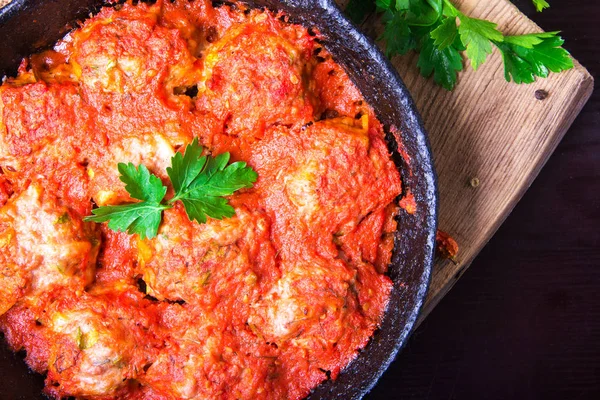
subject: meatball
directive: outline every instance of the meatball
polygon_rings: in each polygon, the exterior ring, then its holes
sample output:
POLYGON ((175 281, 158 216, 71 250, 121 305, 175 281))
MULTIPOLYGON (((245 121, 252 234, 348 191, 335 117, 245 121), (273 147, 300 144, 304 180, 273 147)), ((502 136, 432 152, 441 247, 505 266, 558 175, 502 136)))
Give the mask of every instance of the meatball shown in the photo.
POLYGON ((85 27, 73 35, 71 45, 72 56, 71 61, 79 72, 86 97, 95 105, 102 106, 103 101, 112 98, 129 97, 133 94, 157 94, 164 98, 173 94, 174 87, 194 83, 200 79, 200 71, 196 63, 196 58, 190 53, 187 42, 178 29, 170 29, 160 25, 158 20, 161 10, 157 7, 142 5, 135 7, 126 4, 127 12, 117 12, 107 8, 87 23, 85 27))
MULTIPOLYGON (((263 283, 272 279, 275 249, 263 239, 269 236, 270 226, 265 216, 257 211, 251 212, 242 207, 238 208, 235 217, 223 220, 210 220, 205 224, 191 223, 180 206, 164 212, 164 221, 156 238, 139 242, 141 267, 148 294, 160 299, 181 300, 188 302, 204 304, 212 309, 221 301, 227 301, 234 304, 241 299, 247 303, 256 296, 259 288, 258 282, 263 283)), ((233 317, 237 319, 244 317, 238 315, 233 317)))
POLYGON ((91 294, 85 293, 79 296, 64 291, 55 299, 49 298, 38 318, 50 346, 48 360, 48 391, 58 398, 70 396, 80 397, 105 396, 113 396, 131 380, 137 378, 150 365, 156 360, 157 350, 161 345, 149 328, 156 326, 152 304, 131 287, 111 288, 96 288, 91 294))
POLYGON ((57 287, 68 287, 74 291, 81 291, 93 280, 100 239, 92 224, 82 222, 81 218, 67 208, 57 204, 55 197, 45 191, 40 183, 32 183, 26 191, 15 197, 0 210, 0 225, 2 229, 0 237, 3 244, 0 248, 0 256, 5 273, 0 276, 0 297, 2 301, 0 308, 0 315, 7 310, 21 297, 27 295, 36 295, 46 291, 50 291, 57 287))
POLYGON ((364 114, 363 121, 344 118, 339 118, 317 122, 300 131, 280 127, 269 131, 268 138, 255 146, 249 162, 257 171, 259 178, 254 188, 262 197, 262 203, 273 222, 274 241, 283 254, 298 254, 303 252, 307 246, 322 255, 337 256, 338 250, 333 245, 333 235, 340 236, 352 230, 370 213, 384 207, 400 194, 401 190, 399 175, 388 155, 386 144, 375 129, 369 127, 364 114), (287 149, 283 154, 279 149, 287 149))
POLYGON ((244 24, 230 28, 221 39, 207 48, 205 55, 205 80, 200 92, 198 103, 198 108, 210 110, 221 118, 225 135, 237 137, 246 142, 251 142, 263 136, 265 128, 275 124, 301 124, 312 119, 312 105, 304 93, 306 74, 306 54, 293 43, 295 31, 282 32, 276 30, 282 26, 274 17, 260 14, 244 24))
MULTIPOLYGON (((259 302, 252 305, 253 312, 248 321, 270 342, 279 343, 298 336, 300 332, 305 336, 317 335, 326 340, 321 322, 326 318, 338 321, 342 316, 349 288, 348 282, 353 278, 354 272, 340 262, 330 265, 324 260, 314 258, 291 265, 285 261, 282 266, 283 276, 262 297, 259 302)), ((341 334, 343 326, 339 321, 335 325, 337 335, 341 334)))

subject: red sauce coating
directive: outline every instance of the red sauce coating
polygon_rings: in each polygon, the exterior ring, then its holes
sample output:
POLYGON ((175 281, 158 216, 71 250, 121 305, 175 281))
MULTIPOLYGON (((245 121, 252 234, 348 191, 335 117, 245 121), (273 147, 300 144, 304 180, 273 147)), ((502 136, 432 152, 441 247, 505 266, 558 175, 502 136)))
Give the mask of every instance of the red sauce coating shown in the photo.
POLYGON ((388 153, 381 124, 343 70, 304 27, 284 23, 282 16, 238 7, 213 7, 208 0, 157 1, 154 5, 128 3, 98 12, 50 50, 23 61, 17 76, 0 86, 0 327, 13 350, 26 350, 26 362, 35 371, 47 374, 45 392, 52 397, 154 399, 301 399, 328 376, 334 379, 368 341, 383 316, 392 284, 385 274, 393 247, 395 199, 402 192, 400 177, 388 153), (231 152, 233 160, 244 160, 259 173, 255 186, 230 197, 237 216, 201 224, 189 221, 179 205, 166 211, 157 237, 148 241, 81 220, 95 206, 131 201, 115 169, 118 161, 144 165, 168 183, 165 169, 174 153, 196 137, 210 153, 231 152))

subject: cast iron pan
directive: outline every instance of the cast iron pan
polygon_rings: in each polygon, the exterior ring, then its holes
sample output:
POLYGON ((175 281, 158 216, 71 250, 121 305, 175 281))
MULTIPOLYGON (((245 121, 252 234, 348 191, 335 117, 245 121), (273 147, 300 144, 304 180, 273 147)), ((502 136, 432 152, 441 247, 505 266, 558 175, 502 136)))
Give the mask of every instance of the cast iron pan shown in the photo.
MULTIPOLYGON (((412 216, 402 212, 398 219, 399 228, 396 234, 394 252, 389 274, 394 283, 390 302, 381 326, 368 345, 335 381, 329 380, 317 387, 309 399, 359 399, 372 388, 406 341, 418 316, 429 285, 435 241, 437 205, 436 179, 426 134, 410 95, 395 70, 373 43, 359 32, 341 13, 332 0, 245 0, 248 5, 284 11, 293 22, 315 29, 322 34, 324 45, 338 62, 343 65, 351 78, 387 128, 394 126, 400 130, 405 151, 410 162, 399 156, 394 138, 389 135, 388 142, 395 161, 401 172, 405 188, 414 194, 418 209, 412 216)), ((102 6, 103 0, 15 0, 0 11, 0 75, 14 75, 21 59, 44 48, 48 48, 81 20, 102 6)), ((0 398, 40 399, 44 377, 30 372, 22 360, 23 355, 13 354, 2 341, 0 348, 0 398)))

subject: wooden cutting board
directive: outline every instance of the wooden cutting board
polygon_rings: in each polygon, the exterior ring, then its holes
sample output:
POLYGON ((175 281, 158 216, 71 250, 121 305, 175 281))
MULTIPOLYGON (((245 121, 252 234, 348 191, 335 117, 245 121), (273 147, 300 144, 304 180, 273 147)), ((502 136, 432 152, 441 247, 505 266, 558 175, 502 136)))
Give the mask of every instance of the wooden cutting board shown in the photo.
MULTIPOLYGON (((392 60, 415 100, 429 134, 438 176, 440 203, 439 227, 454 236, 460 247, 456 265, 448 260, 437 260, 427 300, 421 316, 421 321, 451 288, 506 218, 531 184, 592 93, 593 79, 586 69, 577 63, 574 69, 542 79, 531 85, 519 85, 505 82, 500 54, 496 51, 476 73, 469 66, 460 75, 458 84, 454 92, 448 92, 418 74, 415 54, 396 58, 392 60), (535 97, 538 90, 547 92, 547 97, 542 100, 535 97), (471 184, 475 179, 480 185, 471 184)), ((468 15, 491 20, 499 24, 499 29, 507 34, 518 34, 542 31, 508 0, 455 0, 455 4, 468 15)), ((362 27, 371 37, 377 37, 382 30, 377 18, 370 18, 362 27)), ((0 8, 11 1, 0 0, 0 8)), ((337 0, 342 7, 348 0, 337 0)))
MULTIPOLYGON (((456 265, 448 260, 436 260, 430 290, 419 322, 423 320, 457 281, 522 197, 552 153, 590 96, 593 90, 593 77, 576 61, 574 69, 542 79, 531 85, 519 85, 505 81, 501 55, 496 51, 476 73, 469 65, 460 75, 458 84, 452 93, 435 85, 432 80, 421 77, 416 67, 417 57, 414 53, 392 59, 393 63, 412 95, 429 134, 438 180, 440 201, 439 228, 453 235, 460 247, 456 265)), ((504 34, 519 34, 537 32, 542 30, 507 0, 454 0, 460 10, 471 16, 495 21, 504 34)), ((372 37, 378 37, 383 28, 376 18, 370 18, 361 27, 372 37)))

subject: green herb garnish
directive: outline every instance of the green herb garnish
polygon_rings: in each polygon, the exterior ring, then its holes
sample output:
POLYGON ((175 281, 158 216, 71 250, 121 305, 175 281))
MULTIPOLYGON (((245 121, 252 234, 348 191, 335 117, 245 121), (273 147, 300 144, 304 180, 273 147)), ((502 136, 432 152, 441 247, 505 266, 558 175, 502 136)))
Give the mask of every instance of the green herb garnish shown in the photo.
POLYGON ((85 217, 84 220, 101 223, 107 221, 110 229, 139 235, 142 239, 156 237, 162 218, 162 211, 172 208, 175 202, 181 201, 190 220, 205 223, 208 217, 219 219, 235 216, 235 211, 223 196, 229 196, 239 189, 252 187, 257 178, 256 172, 244 162, 236 162, 228 165, 230 157, 229 153, 224 153, 217 156, 201 156, 203 149, 196 139, 185 148, 185 154, 177 153, 171 158, 171 166, 166 169, 175 193, 170 200, 164 201, 167 189, 156 175, 150 173, 144 165, 135 166, 131 163, 118 163, 121 181, 125 183, 125 188, 132 198, 141 202, 118 205, 103 206, 92 210, 92 216, 85 217))
POLYGON ((535 5, 537 11, 540 12, 547 8, 551 7, 550 6, 548 2, 544 0, 532 0, 534 5, 535 5))
MULTIPOLYGON (((573 61, 567 51, 561 47, 564 41, 558 36, 558 32, 552 32, 513 36, 505 36, 493 22, 468 16, 459 11, 449 0, 350 0, 348 7, 348 15, 356 22, 361 22, 368 11, 374 9, 381 14, 382 21, 385 25, 383 33, 379 39, 386 43, 386 55, 390 58, 396 55, 403 55, 413 50, 419 53, 418 66, 422 75, 426 77, 433 75, 434 81, 448 90, 452 90, 457 82, 457 74, 464 69, 461 53, 464 52, 474 70, 478 69, 487 59, 495 46, 503 56, 506 80, 518 83, 533 83, 537 77, 547 77, 550 72, 559 72, 573 68, 573 61)), ((550 5, 544 0, 533 0, 537 10, 541 11, 550 5)))

